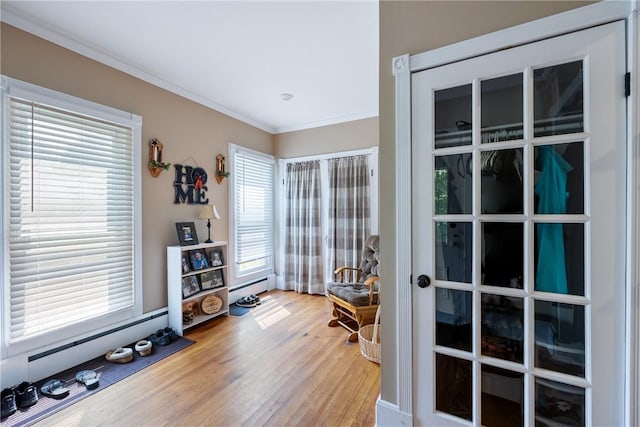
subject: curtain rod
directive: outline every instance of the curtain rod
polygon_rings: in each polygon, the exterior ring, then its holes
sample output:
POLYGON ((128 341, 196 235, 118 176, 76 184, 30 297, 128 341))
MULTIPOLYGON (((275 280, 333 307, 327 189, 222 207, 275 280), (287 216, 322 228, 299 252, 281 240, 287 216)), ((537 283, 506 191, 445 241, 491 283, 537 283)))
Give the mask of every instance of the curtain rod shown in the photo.
POLYGON ((364 155, 377 154, 378 150, 378 146, 374 146, 369 148, 354 150, 316 155, 305 156, 290 158, 283 158, 278 160, 280 164, 294 163, 298 162, 318 160, 323 160, 355 156, 360 155, 364 155))

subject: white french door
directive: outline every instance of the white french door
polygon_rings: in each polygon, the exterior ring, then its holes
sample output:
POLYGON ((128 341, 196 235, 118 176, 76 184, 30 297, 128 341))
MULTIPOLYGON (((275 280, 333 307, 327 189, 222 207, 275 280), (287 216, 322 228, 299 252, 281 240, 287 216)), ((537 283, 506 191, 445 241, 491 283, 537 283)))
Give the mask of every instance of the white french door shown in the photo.
POLYGON ((625 23, 617 22, 416 73, 412 77, 412 261, 415 286, 413 290, 413 343, 414 425, 448 425, 501 426, 621 425, 623 421, 624 388, 625 136, 625 102, 622 83, 625 70, 625 23))

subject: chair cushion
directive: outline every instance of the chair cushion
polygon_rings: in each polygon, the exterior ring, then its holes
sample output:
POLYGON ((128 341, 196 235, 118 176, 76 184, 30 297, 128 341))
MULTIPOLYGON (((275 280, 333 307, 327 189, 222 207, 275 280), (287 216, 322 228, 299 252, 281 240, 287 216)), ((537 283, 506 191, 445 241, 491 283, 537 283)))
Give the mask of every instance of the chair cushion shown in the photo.
MULTIPOLYGON (((355 306, 369 306, 369 286, 359 283, 350 284, 336 283, 332 282, 327 284, 327 292, 355 306)), ((375 291, 373 304, 377 304, 377 297, 378 283, 374 287, 375 291)))

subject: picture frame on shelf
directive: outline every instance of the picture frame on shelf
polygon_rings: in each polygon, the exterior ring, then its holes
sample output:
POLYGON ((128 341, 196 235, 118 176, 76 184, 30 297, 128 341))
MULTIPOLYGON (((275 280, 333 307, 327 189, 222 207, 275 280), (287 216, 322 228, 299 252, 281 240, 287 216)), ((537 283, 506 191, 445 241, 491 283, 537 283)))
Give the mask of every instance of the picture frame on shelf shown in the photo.
POLYGON ((180 222, 176 224, 176 229, 179 241, 181 246, 185 246, 196 245, 199 243, 195 226, 195 222, 180 222))
POLYGON ((224 265, 224 261, 223 256, 222 249, 212 249, 210 253, 210 266, 212 267, 216 267, 224 265))
POLYGON ((185 274, 191 272, 190 261, 187 255, 188 254, 183 254, 182 257, 182 274, 185 274))
POLYGON ((224 277, 222 269, 218 269, 220 270, 215 270, 210 273, 212 273, 213 281, 213 286, 214 288, 223 287, 225 286, 224 279, 224 277))
POLYGON ((200 274, 200 278, 201 290, 206 290, 214 288, 214 278, 213 273, 212 271, 208 271, 200 274))
POLYGON ((187 298, 198 293, 201 289, 198 281, 195 275, 190 276, 182 278, 182 284, 183 298, 187 298))
POLYGON ((191 250, 189 254, 190 256, 192 270, 199 270, 210 267, 206 255, 205 251, 201 249, 191 250))

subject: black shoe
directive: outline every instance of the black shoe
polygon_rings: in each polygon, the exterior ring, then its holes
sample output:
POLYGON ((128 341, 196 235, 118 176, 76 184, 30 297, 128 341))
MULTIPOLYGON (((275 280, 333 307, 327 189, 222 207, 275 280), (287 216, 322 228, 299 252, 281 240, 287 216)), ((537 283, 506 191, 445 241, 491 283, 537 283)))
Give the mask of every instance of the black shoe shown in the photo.
POLYGON ((260 299, 257 295, 252 294, 248 297, 250 298, 258 305, 262 304, 260 299))
POLYGON ((38 402, 38 396, 37 389, 34 384, 26 381, 19 384, 15 390, 17 403, 18 407, 22 408, 26 408, 31 406, 38 402))
POLYGON ((168 335, 171 342, 175 341, 178 337, 176 333, 173 328, 169 327, 165 327, 164 330, 163 330, 166 335, 168 335))
POLYGON ((235 304, 240 307, 242 307, 251 308, 256 306, 256 302, 252 299, 249 297, 243 297, 238 300, 237 300, 235 304))
POLYGON ((0 418, 4 419, 8 417, 17 411, 16 400, 16 396, 13 388, 7 388, 1 391, 1 411, 0 418))
POLYGON ((171 339, 169 335, 167 334, 162 330, 158 330, 155 334, 153 334, 147 338, 147 340, 152 342, 153 345, 165 346, 171 343, 171 339))

